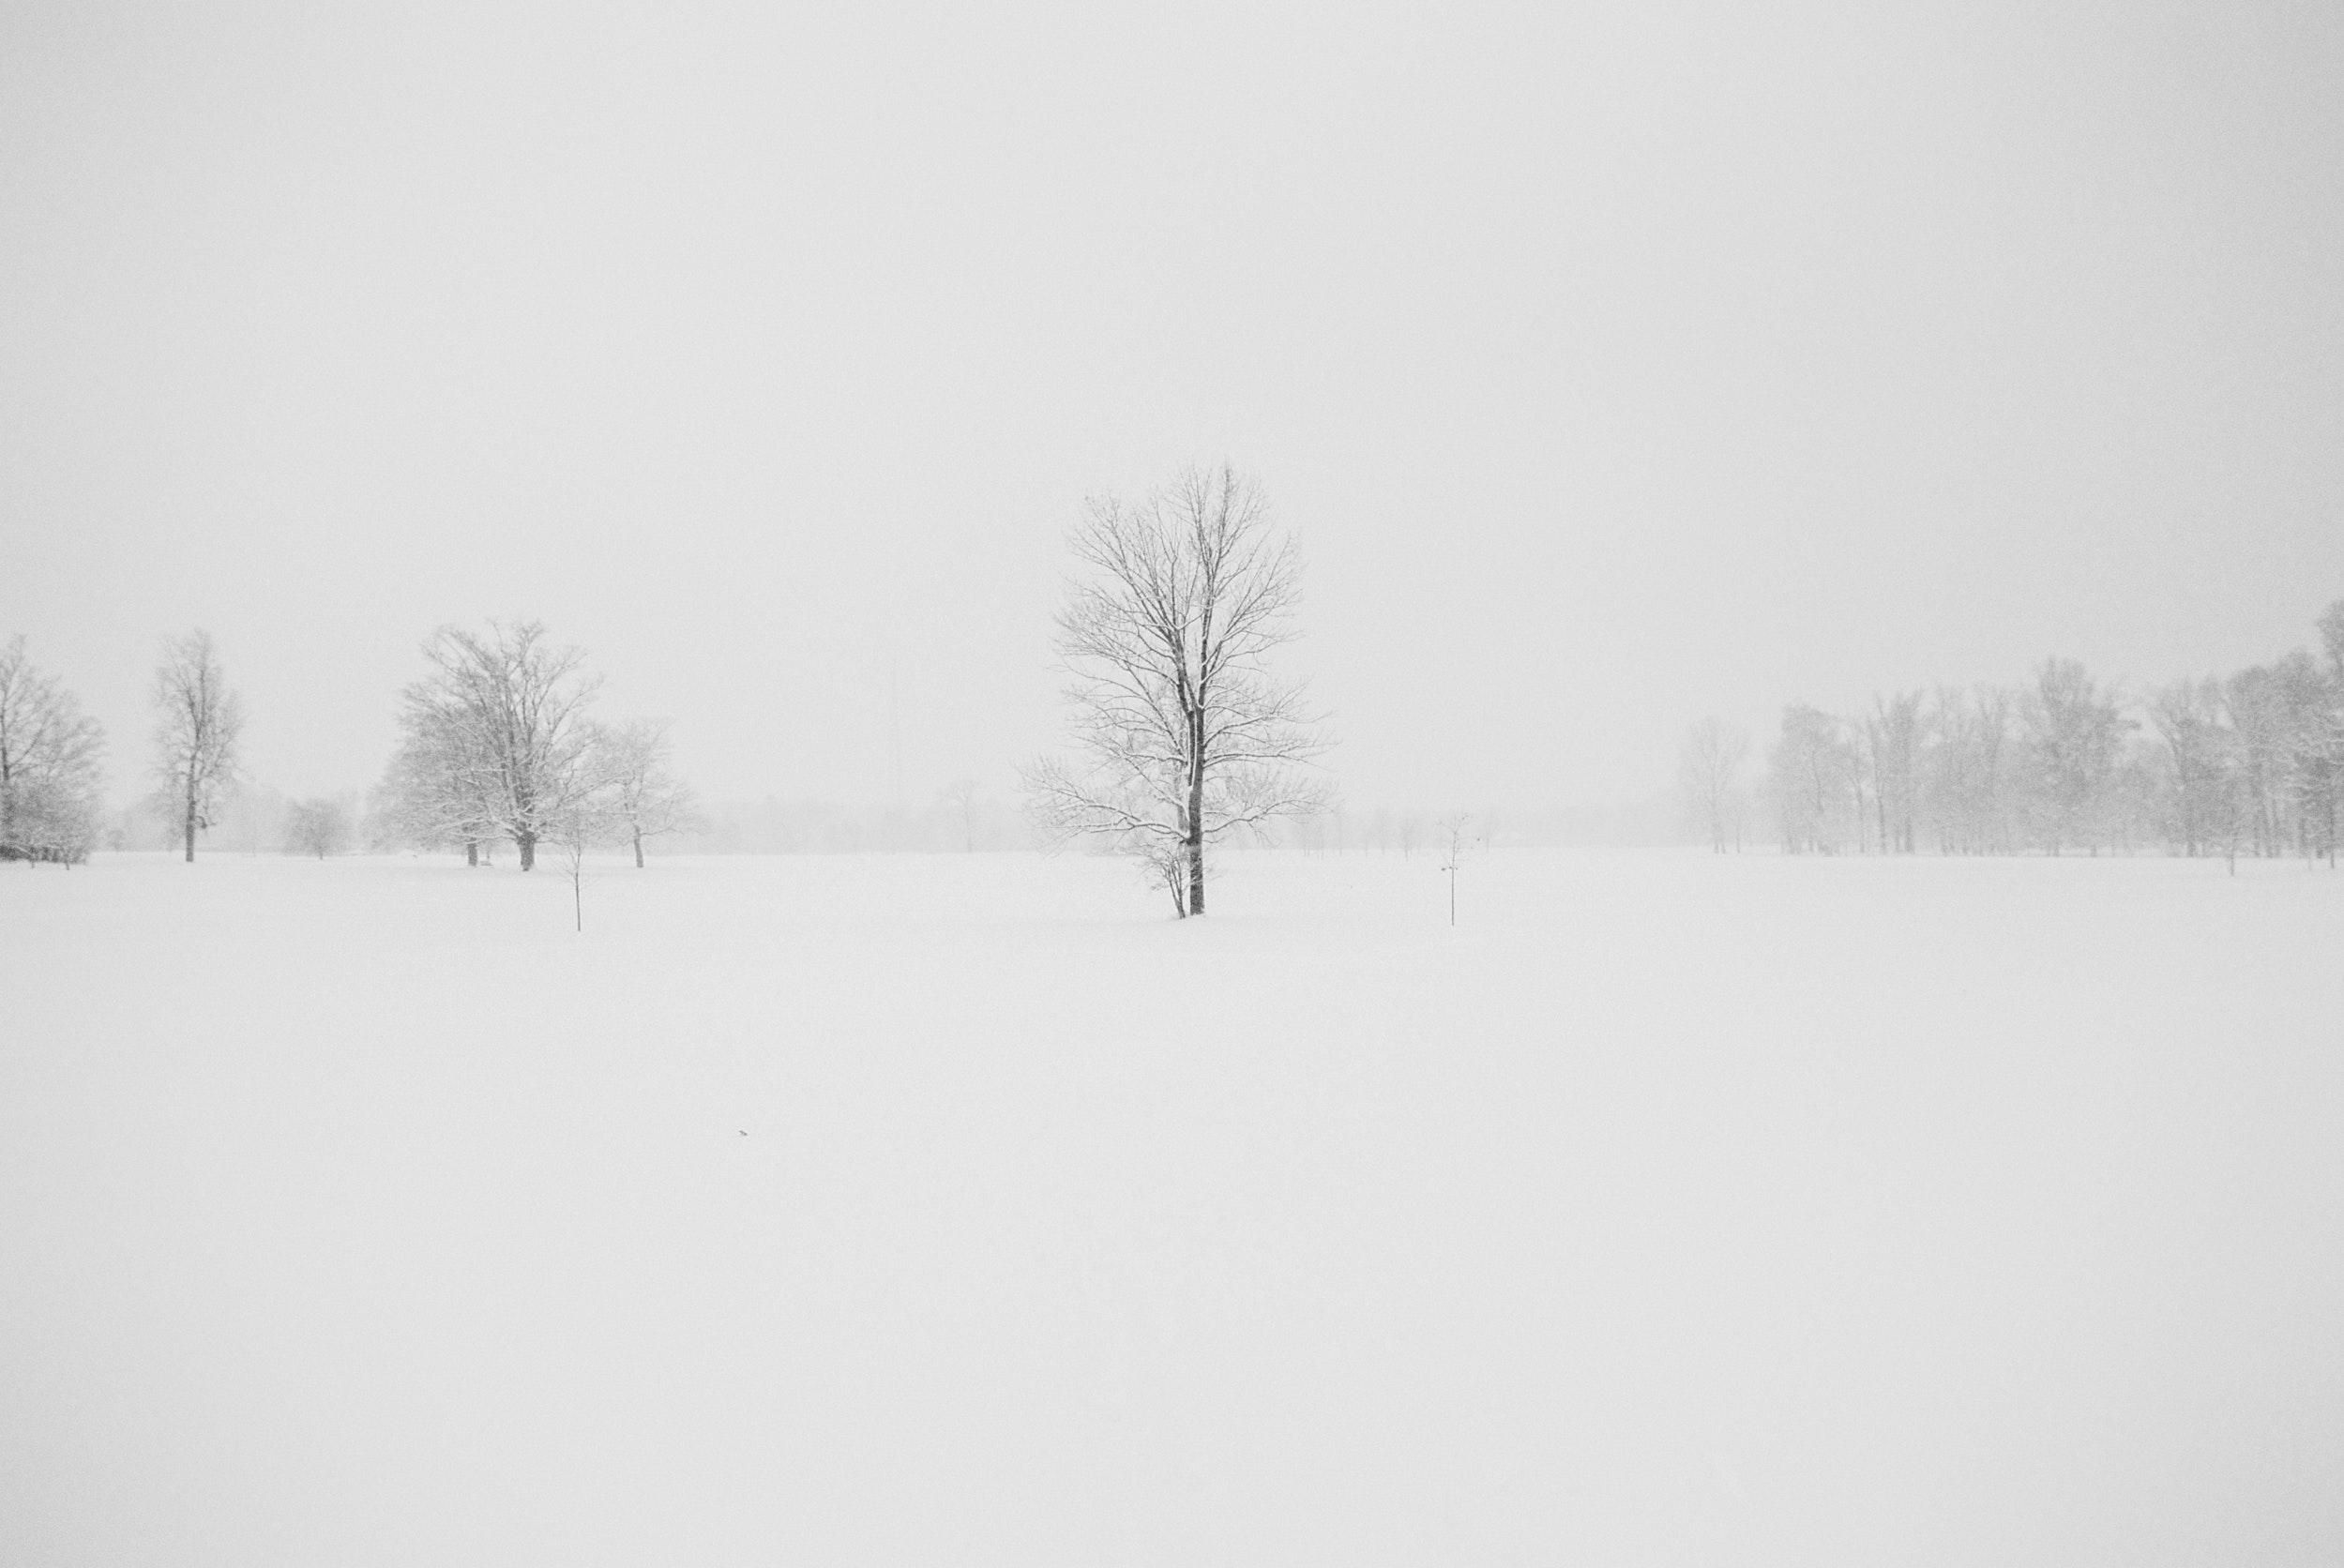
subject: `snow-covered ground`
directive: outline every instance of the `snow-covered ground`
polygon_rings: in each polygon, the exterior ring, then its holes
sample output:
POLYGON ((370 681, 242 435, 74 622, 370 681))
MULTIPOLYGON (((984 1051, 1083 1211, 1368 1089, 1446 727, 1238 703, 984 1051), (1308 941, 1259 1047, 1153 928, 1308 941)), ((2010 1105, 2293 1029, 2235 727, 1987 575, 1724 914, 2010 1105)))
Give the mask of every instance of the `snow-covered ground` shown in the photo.
POLYGON ((84 870, 0 868, 0 1558, 29 1565, 1475 1563, 2312 1563, 2344 1559, 2344 874, 2158 859, 1898 862, 1506 851, 1467 865, 1454 931, 1432 859, 1232 858, 1207 921, 1182 924, 1120 864, 994 855, 706 860, 592 867, 578 936, 564 876, 416 861, 104 855, 84 870))

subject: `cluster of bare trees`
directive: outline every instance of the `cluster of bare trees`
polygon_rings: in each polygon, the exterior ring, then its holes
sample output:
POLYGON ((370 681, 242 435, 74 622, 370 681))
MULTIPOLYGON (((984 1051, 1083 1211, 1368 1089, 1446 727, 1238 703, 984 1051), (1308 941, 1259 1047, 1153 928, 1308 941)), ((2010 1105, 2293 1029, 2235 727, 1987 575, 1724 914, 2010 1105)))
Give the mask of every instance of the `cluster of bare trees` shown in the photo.
POLYGON ((2160 749, 2156 799, 2159 826, 2168 839, 2187 854, 2267 855, 2296 853, 2336 861, 2344 781, 2344 600, 2331 606, 2320 622, 2324 658, 2298 650, 2275 662, 2221 677, 2179 682, 2154 694, 2147 709, 2160 749))
POLYGON ((1802 703, 1786 708, 1779 733, 1767 751, 1767 801, 1783 845, 1790 852, 1916 852, 1925 841, 1945 853, 2009 853, 2039 837, 2047 850, 2096 846, 2104 821, 2094 808, 2125 722, 2078 664, 2056 658, 2043 665, 2034 686, 2023 693, 1948 688, 1878 698, 1869 713, 1842 717, 1802 703))
MULTIPOLYGON (((666 724, 643 720, 607 728, 586 715, 595 686, 576 649, 552 647, 538 624, 492 625, 483 633, 446 627, 425 646, 432 673, 404 692, 401 741, 367 824, 376 845, 463 848, 476 865, 490 840, 513 841, 524 869, 534 867, 538 844, 630 846, 640 867, 645 841, 695 824, 691 792, 673 776, 666 724)), ((352 848, 361 832, 351 802, 321 796, 292 803, 240 778, 244 711, 208 632, 197 630, 165 640, 151 686, 155 788, 139 809, 168 824, 174 843, 191 863, 200 838, 232 815, 256 835, 260 817, 285 852, 324 857, 352 848)), ((20 636, 0 646, 0 860, 80 864, 97 844, 103 814, 100 728, 56 680, 33 666, 20 636)))
POLYGON ((1226 468, 1189 471, 1134 505, 1109 496, 1094 500, 1070 543, 1082 570, 1059 618, 1057 649, 1073 682, 1067 691, 1078 757, 1036 761, 1024 771, 1036 822, 1054 840, 1087 838, 1129 853, 1167 890, 1180 917, 1205 913, 1209 850, 1215 843, 1323 807, 1327 792, 1298 768, 1323 751, 1297 685, 1271 672, 1268 656, 1292 639, 1300 592, 1298 556, 1272 526, 1267 501, 1256 484, 1226 468))
POLYGON ((2070 659, 2047 659, 2027 686, 1904 692, 1876 699, 1869 712, 1841 716, 1801 703, 1787 707, 1767 756, 1762 792, 1745 776, 1749 739, 1713 718, 1694 728, 1681 756, 1685 795, 1719 851, 1737 838, 1748 807, 1763 801, 1783 847, 1792 852, 1914 852, 1925 844, 1949 854, 2125 852, 2157 845, 2185 855, 2300 855, 2335 862, 2344 784, 2344 600, 2320 617, 2321 652, 2299 651, 2231 675, 2181 681, 2131 701, 2070 659))
POLYGON ((423 647, 431 674, 404 690, 400 719, 402 739, 375 798, 378 842, 431 849, 461 849, 474 866, 494 842, 513 843, 522 870, 534 869, 541 845, 556 845, 576 857, 595 846, 628 845, 642 867, 644 840, 687 828, 695 818, 691 792, 673 776, 671 746, 664 722, 642 720, 607 728, 589 716, 598 679, 585 670, 580 649, 552 644, 539 623, 492 623, 483 631, 444 626, 423 647))
MULTIPOLYGON (((21 635, 0 649, 0 859, 74 865, 85 860, 97 840, 102 810, 102 731, 58 681, 31 664, 21 635)), ((174 824, 187 858, 192 861, 197 835, 209 826, 224 794, 235 778, 242 720, 241 701, 228 686, 210 637, 201 630, 167 640, 152 683, 156 792, 148 806, 174 824)))

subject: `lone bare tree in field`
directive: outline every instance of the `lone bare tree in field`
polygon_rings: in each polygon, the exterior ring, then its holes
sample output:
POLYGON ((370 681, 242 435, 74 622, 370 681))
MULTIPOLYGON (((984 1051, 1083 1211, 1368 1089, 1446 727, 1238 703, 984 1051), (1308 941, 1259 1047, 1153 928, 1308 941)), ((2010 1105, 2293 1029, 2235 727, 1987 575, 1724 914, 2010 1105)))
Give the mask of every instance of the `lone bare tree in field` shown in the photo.
POLYGON ((1726 852, 1728 822, 1739 787, 1740 774, 1750 745, 1748 734, 1712 716, 1698 722, 1688 733, 1680 755, 1681 782, 1690 803, 1707 821, 1714 853, 1726 852))
POLYGON ((1054 837, 1100 836, 1136 855, 1167 883, 1181 917, 1206 913, 1206 847, 1233 831, 1319 807, 1325 791, 1296 769, 1324 749, 1303 710, 1300 688, 1269 673, 1267 656, 1295 635, 1292 618, 1299 600, 1299 562, 1292 544, 1274 534, 1265 499, 1254 484, 1226 469, 1189 472, 1134 506, 1110 497, 1093 500, 1070 544, 1087 574, 1074 584, 1058 622, 1057 648, 1075 682, 1067 690, 1081 761, 1042 761, 1026 769, 1026 784, 1037 819, 1054 837))
POLYGON ((222 790, 234 779, 243 717, 240 698, 228 689, 208 632, 197 630, 165 641, 163 662, 156 673, 152 701, 158 712, 156 740, 161 800, 181 823, 185 860, 192 864, 198 830, 209 827, 222 790))

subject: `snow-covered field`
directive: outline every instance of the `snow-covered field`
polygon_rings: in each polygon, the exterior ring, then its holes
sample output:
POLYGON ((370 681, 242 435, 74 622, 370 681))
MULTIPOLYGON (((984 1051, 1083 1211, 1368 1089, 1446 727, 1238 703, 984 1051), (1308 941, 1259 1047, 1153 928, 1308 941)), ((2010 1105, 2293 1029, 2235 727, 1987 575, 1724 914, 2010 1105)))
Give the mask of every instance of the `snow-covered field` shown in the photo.
POLYGON ((104 855, 85 870, 0 868, 0 1560, 12 1565, 1482 1563, 2333 1563, 2344 1558, 2344 874, 2171 860, 1898 862, 1506 851, 1467 866, 1454 931, 1431 859, 1233 858, 1199 923, 1111 862, 993 855, 675 861, 590 868, 581 937, 563 876, 417 861, 104 855))

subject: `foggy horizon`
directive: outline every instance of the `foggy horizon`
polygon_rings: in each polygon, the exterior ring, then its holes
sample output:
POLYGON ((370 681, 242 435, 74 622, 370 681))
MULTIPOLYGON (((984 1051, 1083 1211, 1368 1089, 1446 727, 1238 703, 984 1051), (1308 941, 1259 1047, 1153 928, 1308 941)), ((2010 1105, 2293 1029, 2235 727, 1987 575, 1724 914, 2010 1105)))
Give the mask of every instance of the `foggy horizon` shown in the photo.
POLYGON ((2165 6, 2110 26, 2037 8, 1555 19, 1372 8, 1330 30, 1301 10, 1148 22, 1032 8, 1023 20, 701 10, 688 22, 429 8, 328 20, 288 10, 12 12, 0 59, 0 339, 7 423, 0 618, 106 727, 110 793, 141 793, 158 642, 203 626, 249 704, 248 774, 292 795, 371 787, 395 746, 395 703, 434 626, 535 617, 606 674, 605 713, 672 717, 679 768, 707 797, 924 801, 963 776, 1004 796, 1062 723, 1050 628, 1084 497, 1144 492, 1187 463, 1230 461, 1258 477, 1307 557, 1294 670, 1331 716, 1330 774, 1358 804, 1604 806, 1667 789, 1685 726, 1713 713, 1762 735, 1787 701, 1846 709, 1895 687, 2018 681, 2053 654, 2135 687, 2276 656, 2344 590, 2344 228, 2332 175, 2344 24, 2312 8, 2165 6))
POLYGON ((908 5, 0 4, 0 1564, 349 1568, 1565 1563, 2161 1568, 2344 1560, 2344 6, 2289 0, 1652 7, 908 5))

